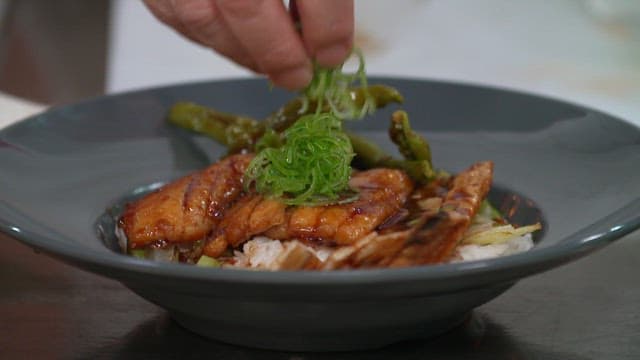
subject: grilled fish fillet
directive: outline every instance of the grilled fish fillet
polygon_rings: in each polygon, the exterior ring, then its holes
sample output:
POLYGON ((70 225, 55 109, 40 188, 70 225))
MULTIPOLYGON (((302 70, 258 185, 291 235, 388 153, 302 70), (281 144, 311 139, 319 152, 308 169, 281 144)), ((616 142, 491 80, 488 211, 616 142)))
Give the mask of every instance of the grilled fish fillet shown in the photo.
POLYGON ((227 157, 203 170, 179 179, 163 187, 135 202, 128 204, 118 224, 127 236, 129 248, 139 248, 154 243, 160 246, 167 243, 191 242, 205 238, 221 220, 225 211, 229 206, 242 192, 242 175, 254 155, 242 154, 227 157))
POLYGON ((493 178, 493 162, 480 162, 457 175, 450 185, 449 191, 442 197, 438 196, 436 191, 427 191, 423 194, 430 197, 414 199, 422 206, 420 212, 389 229, 362 238, 352 245, 339 248, 322 264, 316 267, 324 270, 375 267, 402 267, 443 262, 450 258, 478 210, 482 201, 488 193, 493 178))
POLYGON ((481 162, 475 164, 465 171, 455 177, 451 188, 446 196, 439 212, 435 218, 424 223, 409 239, 398 255, 389 263, 389 267, 401 267, 415 265, 439 263, 444 261, 451 257, 480 207, 481 203, 488 193, 492 182, 493 172, 493 162, 481 162))
POLYGON ((231 156, 204 170, 182 178, 128 205, 118 224, 127 236, 130 248, 138 248, 150 245, 162 246, 172 243, 186 243, 207 238, 203 253, 216 258, 230 247, 236 248, 258 234, 281 240, 294 240, 276 263, 278 269, 340 269, 382 267, 400 267, 443 262, 450 258, 489 190, 493 174, 493 164, 489 162, 477 163, 451 180, 436 181, 414 190, 414 185, 403 171, 388 169, 376 169, 354 173, 349 185, 360 193, 358 199, 350 203, 315 207, 301 206, 288 206, 277 200, 266 198, 252 192, 242 192, 242 176, 253 156, 249 154, 231 156), (317 245, 336 246, 327 260, 319 261, 308 247, 317 245))
POLYGON ((383 222, 402 208, 413 188, 412 182, 404 172, 391 169, 374 169, 353 174, 349 185, 360 193, 357 200, 344 204, 311 207, 307 206, 287 206, 276 200, 268 199, 256 194, 248 194, 231 207, 204 248, 204 254, 215 257, 221 254, 228 246, 237 247, 254 236, 263 234, 271 238, 282 240, 296 239, 328 245, 348 245, 367 235, 383 222))

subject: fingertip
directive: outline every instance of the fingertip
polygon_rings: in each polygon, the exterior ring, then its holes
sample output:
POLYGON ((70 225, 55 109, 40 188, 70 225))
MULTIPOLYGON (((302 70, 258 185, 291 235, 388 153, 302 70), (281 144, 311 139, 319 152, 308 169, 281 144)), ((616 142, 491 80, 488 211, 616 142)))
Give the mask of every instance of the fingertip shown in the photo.
POLYGON ((354 30, 354 8, 352 0, 306 0, 297 2, 302 28, 302 35, 306 49, 313 59, 322 66, 333 67, 341 65, 349 55, 353 44, 354 30))
POLYGON ((302 89, 308 85, 311 81, 313 75, 310 63, 309 65, 302 66, 292 69, 287 70, 272 74, 268 74, 270 80, 277 86, 282 87, 288 90, 295 91, 302 89))
POLYGON ((317 50, 314 57, 316 61, 320 66, 327 67, 335 67, 340 65, 345 62, 351 51, 351 45, 344 43, 335 43, 317 50))

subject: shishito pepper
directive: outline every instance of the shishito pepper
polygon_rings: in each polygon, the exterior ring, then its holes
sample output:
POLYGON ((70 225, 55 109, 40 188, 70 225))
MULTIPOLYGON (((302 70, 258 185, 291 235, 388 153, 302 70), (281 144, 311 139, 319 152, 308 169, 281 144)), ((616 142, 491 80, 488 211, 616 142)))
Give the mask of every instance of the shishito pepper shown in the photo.
MULTIPOLYGON (((188 102, 179 102, 173 105, 168 114, 168 122, 192 131, 206 135, 228 147, 230 153, 237 153, 243 151, 254 151, 257 141, 270 129, 278 133, 283 132, 302 116, 307 115, 316 111, 315 102, 307 105, 305 111, 301 111, 305 101, 299 97, 292 100, 262 121, 248 117, 226 113, 200 105, 188 102)), ((381 108, 391 103, 401 103, 403 99, 399 92, 394 88, 382 85, 372 85, 366 90, 376 108, 381 108)), ((349 89, 349 93, 357 107, 363 106, 365 101, 365 90, 360 87, 349 89)))

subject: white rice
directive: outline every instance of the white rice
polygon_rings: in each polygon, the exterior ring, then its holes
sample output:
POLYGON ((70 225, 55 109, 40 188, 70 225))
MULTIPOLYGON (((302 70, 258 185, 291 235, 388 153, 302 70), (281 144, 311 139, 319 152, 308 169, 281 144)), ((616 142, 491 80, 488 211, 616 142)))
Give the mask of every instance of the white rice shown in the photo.
MULTIPOLYGON (((280 255, 284 253, 294 244, 304 247, 309 250, 323 263, 336 250, 334 249, 323 247, 316 248, 305 245, 300 242, 295 240, 283 242, 263 236, 257 236, 245 243, 242 248, 242 251, 234 251, 234 264, 227 267, 251 269, 256 269, 277 270, 278 266, 277 261, 280 255)), ((480 260, 504 256, 525 252, 531 249, 534 245, 531 234, 527 234, 522 236, 516 236, 511 239, 500 243, 485 245, 470 244, 458 246, 455 254, 451 261, 453 263, 467 261, 480 260)), ((121 247, 126 250, 126 243, 127 239, 126 235, 122 229, 117 226, 115 228, 115 234, 121 247)))
MULTIPOLYGON (((257 269, 278 270, 278 259, 280 255, 287 251, 289 246, 295 243, 309 249, 323 263, 335 249, 325 248, 315 248, 307 246, 295 240, 283 242, 262 236, 258 236, 247 242, 243 246, 243 252, 236 251, 234 267, 257 269)), ((517 236, 501 243, 486 245, 477 245, 473 244, 460 246, 456 249, 456 253, 450 262, 452 263, 465 261, 480 260, 510 255, 528 251, 534 246, 530 233, 523 236, 517 236)))
POLYGON ((266 237, 262 236, 256 236, 244 244, 241 251, 234 251, 234 263, 228 267, 239 268, 277 270, 280 268, 281 255, 283 255, 289 251, 295 246, 301 246, 310 251, 319 260, 323 262, 330 256, 333 251, 332 249, 322 247, 314 248, 306 245, 296 240, 286 241, 284 242, 266 237))
POLYGON ((454 258, 451 262, 458 262, 465 261, 480 260, 504 256, 525 252, 531 249, 534 245, 530 233, 522 236, 516 236, 511 239, 501 243, 482 245, 471 244, 458 246, 456 250, 456 254, 454 258))
POLYGON ((275 240, 265 237, 255 237, 243 245, 243 253, 247 260, 248 266, 254 268, 263 268, 268 269, 274 261, 285 249, 281 241, 275 240))

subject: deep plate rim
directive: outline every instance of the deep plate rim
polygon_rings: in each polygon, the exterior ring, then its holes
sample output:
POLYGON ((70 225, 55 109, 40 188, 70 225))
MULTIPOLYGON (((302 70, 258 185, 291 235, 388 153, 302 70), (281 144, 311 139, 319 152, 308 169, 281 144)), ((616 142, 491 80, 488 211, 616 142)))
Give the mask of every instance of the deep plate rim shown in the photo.
MULTIPOLYGON (((188 265, 160 263, 137 259, 108 251, 103 251, 65 246, 65 240, 52 235, 48 236, 17 227, 4 219, 0 219, 0 231, 26 244, 103 275, 108 270, 146 275, 211 282, 223 281, 244 284, 327 286, 338 286, 360 284, 385 284, 403 282, 454 279, 481 275, 504 270, 529 268, 527 274, 544 271, 588 253, 640 228, 640 216, 635 219, 623 223, 618 227, 602 233, 597 237, 573 239, 569 241, 562 241, 546 247, 535 248, 528 252, 509 256, 483 260, 395 269, 342 270, 325 272, 309 271, 253 271, 230 269, 207 269, 188 265)), ((71 104, 53 107, 43 112, 22 120, 0 130, 0 139, 11 129, 27 125, 50 113, 88 105, 106 100, 150 92, 202 85, 244 82, 265 82, 261 79, 251 78, 236 78, 220 80, 189 82, 133 90, 125 92, 98 96, 71 104)), ((640 128, 633 123, 588 107, 544 95, 534 94, 516 89, 480 84, 418 78, 387 76, 374 76, 372 80, 397 80, 421 83, 443 84, 518 94, 589 110, 630 126, 640 133, 640 128)), ((114 276, 126 281, 126 276, 114 273, 106 276, 114 276)), ((448 289, 452 290, 463 288, 453 283, 448 289)), ((505 273, 503 281, 510 280, 509 275, 505 273)), ((513 275, 511 280, 523 277, 521 275, 513 275)))

